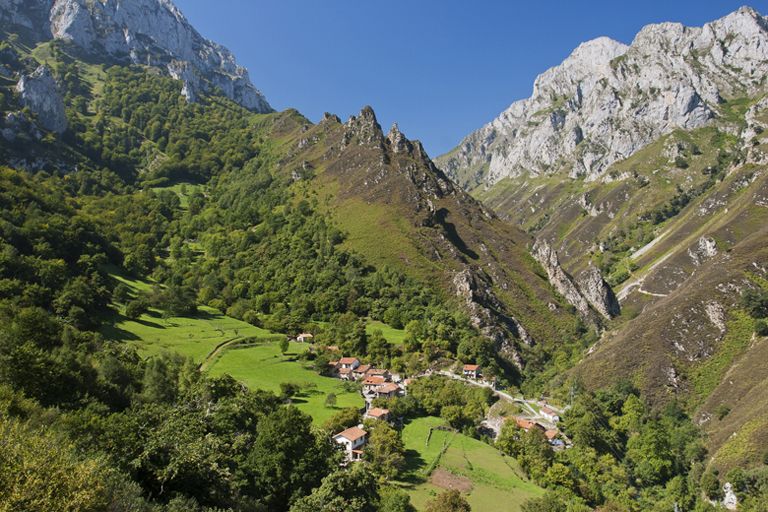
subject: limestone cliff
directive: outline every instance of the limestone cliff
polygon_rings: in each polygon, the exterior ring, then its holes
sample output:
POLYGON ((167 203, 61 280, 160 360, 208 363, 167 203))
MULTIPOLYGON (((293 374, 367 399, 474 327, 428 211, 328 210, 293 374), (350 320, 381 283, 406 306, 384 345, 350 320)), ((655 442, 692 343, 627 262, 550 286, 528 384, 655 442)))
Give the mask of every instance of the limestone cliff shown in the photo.
POLYGON ((604 37, 582 44, 561 64, 545 72, 536 79, 531 97, 514 103, 496 119, 463 140, 456 149, 437 160, 438 165, 465 188, 488 187, 507 177, 549 174, 565 170, 573 177, 584 177, 587 181, 601 179, 610 165, 631 155, 660 136, 677 128, 690 129, 702 126, 717 116, 723 98, 754 94, 764 86, 763 78, 768 70, 768 20, 752 9, 743 8, 723 18, 699 27, 687 27, 675 22, 645 26, 629 46, 604 37))
POLYGON ((48 66, 41 66, 30 75, 23 75, 16 86, 16 90, 20 97, 22 104, 30 109, 37 117, 37 124, 46 130, 56 133, 63 133, 68 127, 64 104, 55 81, 48 66))
POLYGON ((54 39, 66 41, 88 54, 122 63, 142 64, 161 68, 183 83, 183 93, 188 100, 194 100, 199 93, 217 89, 240 105, 257 112, 273 111, 265 98, 251 83, 247 70, 239 65, 230 51, 218 44, 204 38, 194 29, 171 0, 104 0, 100 1, 80 0, 0 0, 0 26, 4 31, 21 33, 37 41, 54 39))

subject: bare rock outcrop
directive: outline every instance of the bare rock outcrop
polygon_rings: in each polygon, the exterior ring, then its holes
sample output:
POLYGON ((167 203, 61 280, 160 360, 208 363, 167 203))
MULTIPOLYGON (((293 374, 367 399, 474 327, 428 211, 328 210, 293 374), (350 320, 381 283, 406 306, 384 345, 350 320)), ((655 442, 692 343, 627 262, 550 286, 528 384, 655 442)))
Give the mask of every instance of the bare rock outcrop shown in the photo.
POLYGON ((557 253, 546 240, 540 239, 534 243, 530 253, 544 268, 552 285, 566 300, 570 304, 575 307, 581 317, 586 321, 595 325, 600 324, 594 313, 599 313, 604 319, 610 319, 620 313, 620 305, 613 291, 596 267, 591 266, 580 274, 576 280, 564 270, 560 264, 557 253))
POLYGON ((532 256, 543 266, 548 276, 548 280, 552 285, 566 300, 570 304, 575 307, 581 317, 585 320, 594 323, 595 319, 588 302, 576 286, 572 278, 561 266, 559 260, 557 253, 546 240, 540 239, 534 243, 531 252, 532 256))
POLYGON ((59 134, 66 131, 68 124, 65 111, 65 107, 56 82, 48 66, 40 66, 31 75, 23 75, 16 86, 16 90, 20 97, 23 105, 29 108, 36 116, 38 125, 46 130, 59 134))
POLYGON ((600 270, 596 267, 590 265, 588 268, 578 275, 576 282, 581 292, 593 308, 605 318, 609 319, 620 314, 620 304, 615 294, 610 286, 604 279, 600 270))

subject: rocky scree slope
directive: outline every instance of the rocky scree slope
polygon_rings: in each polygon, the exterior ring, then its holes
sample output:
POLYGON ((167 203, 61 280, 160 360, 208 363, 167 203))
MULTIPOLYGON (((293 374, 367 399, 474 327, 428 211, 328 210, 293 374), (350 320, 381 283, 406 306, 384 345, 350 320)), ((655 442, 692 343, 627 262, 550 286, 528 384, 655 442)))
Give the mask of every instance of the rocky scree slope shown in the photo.
POLYGON ((80 0, 0 0, 0 26, 5 32, 20 33, 33 43, 51 40, 64 41, 79 49, 83 54, 101 60, 108 59, 118 63, 129 63, 160 68, 183 83, 183 95, 192 102, 202 93, 219 89, 229 98, 252 111, 263 113, 273 111, 266 99, 252 84, 247 71, 236 63, 234 56, 225 48, 202 37, 188 22, 171 0, 112 0, 102 1, 80 0))
POLYGON ((514 103, 496 119, 462 141, 456 149, 437 159, 437 165, 465 188, 490 187, 504 178, 529 174, 535 176, 567 171, 570 177, 583 177, 587 180, 603 179, 610 165, 631 155, 660 136, 677 128, 690 129, 703 126, 717 116, 722 99, 756 94, 764 85, 768 64, 768 21, 753 9, 745 7, 723 18, 699 27, 686 27, 678 23, 655 24, 644 27, 629 46, 604 37, 582 44, 560 65, 548 70, 536 79, 531 97, 514 103))

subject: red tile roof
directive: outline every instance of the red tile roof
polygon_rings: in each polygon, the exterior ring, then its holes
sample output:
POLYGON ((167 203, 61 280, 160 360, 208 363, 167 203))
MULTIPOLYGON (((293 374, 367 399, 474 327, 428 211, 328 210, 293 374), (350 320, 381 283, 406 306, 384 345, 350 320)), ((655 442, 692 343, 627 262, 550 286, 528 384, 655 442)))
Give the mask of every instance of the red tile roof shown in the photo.
POLYGON ((365 365, 363 364, 355 368, 354 372, 356 373, 360 373, 364 374, 369 370, 370 366, 371 365, 365 365))
POLYGON ((368 416, 374 418, 380 418, 388 415, 389 414, 389 410, 387 409, 374 407, 370 409, 367 413, 368 416))
POLYGON ((346 375, 352 373, 353 370, 350 368, 340 368, 339 370, 339 374, 344 375, 346 375))
POLYGON ((479 369, 479 365, 473 364, 466 364, 463 366, 463 370, 466 371, 476 371, 479 369))
POLYGON ((358 439, 367 435, 367 432, 360 428, 355 426, 353 426, 335 435, 334 437, 342 437, 352 442, 356 441, 358 439))
POLYGON ((545 435, 549 441, 556 438, 560 435, 558 430, 551 429, 545 431, 545 435))
POLYGON ((369 376, 370 375, 385 375, 389 371, 385 369, 370 368, 368 371, 369 376))
POLYGON ((364 379, 363 384, 364 385, 380 385, 385 383, 387 381, 383 378, 385 377, 377 376, 369 376, 364 379))
POLYGON ((524 418, 516 417, 514 417, 515 423, 516 421, 517 426, 527 431, 534 427, 535 427, 536 424, 532 421, 528 420, 524 418))
POLYGON ((398 385, 393 383, 384 383, 378 387, 376 391, 380 393, 389 394, 393 392, 399 391, 400 389, 398 385))
POLYGON ((541 408, 541 412, 553 416, 558 416, 558 413, 554 410, 549 407, 545 406, 544 406, 542 407, 541 408))
POLYGON ((340 364, 352 364, 357 361, 359 361, 358 358, 354 357, 342 357, 339 361, 340 364))

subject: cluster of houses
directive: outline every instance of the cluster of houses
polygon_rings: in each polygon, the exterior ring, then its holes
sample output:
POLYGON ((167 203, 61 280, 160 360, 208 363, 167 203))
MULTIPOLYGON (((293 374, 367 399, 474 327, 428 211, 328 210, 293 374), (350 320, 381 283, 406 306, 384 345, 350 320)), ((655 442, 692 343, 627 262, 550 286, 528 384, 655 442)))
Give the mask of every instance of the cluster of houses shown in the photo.
POLYGON ((508 419, 514 421, 518 427, 527 432, 532 429, 537 429, 544 433, 547 440, 556 450, 565 448, 567 439, 563 437, 559 430, 555 426, 560 420, 558 412, 552 408, 544 401, 540 401, 538 404, 540 408, 539 415, 547 422, 551 424, 550 427, 541 423, 524 417, 514 416, 508 419))
MULTIPOLYGON (((404 395, 407 382, 400 378, 399 374, 393 374, 389 370, 377 368, 363 363, 357 357, 343 357, 338 360, 329 362, 332 374, 341 380, 356 381, 362 384, 361 392, 365 400, 365 411, 364 418, 389 422, 391 418, 389 409, 372 407, 373 400, 379 398, 392 398, 404 395)), ((362 459, 363 449, 367 442, 367 433, 361 425, 355 427, 351 427, 333 436, 334 441, 343 447, 347 461, 352 462, 362 459)))
POLYGON ((362 394, 366 401, 366 410, 375 398, 391 398, 404 395, 406 382, 397 374, 393 374, 389 370, 377 368, 364 364, 356 357, 343 357, 336 361, 329 362, 332 374, 342 380, 362 382, 362 394))

